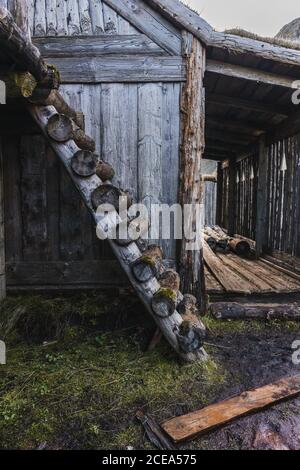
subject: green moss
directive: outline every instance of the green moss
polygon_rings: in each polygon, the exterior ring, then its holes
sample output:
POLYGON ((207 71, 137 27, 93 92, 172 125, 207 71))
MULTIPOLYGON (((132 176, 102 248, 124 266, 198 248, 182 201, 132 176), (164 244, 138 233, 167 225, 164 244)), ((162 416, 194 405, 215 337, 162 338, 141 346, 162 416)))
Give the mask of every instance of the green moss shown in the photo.
POLYGON ((235 334, 255 332, 263 332, 272 329, 272 331, 284 332, 291 331, 297 332, 300 331, 300 322, 287 321, 275 320, 270 321, 266 320, 259 321, 251 320, 246 321, 240 320, 220 320, 216 319, 210 315, 206 315, 203 320, 208 329, 216 333, 228 333, 235 334))
MULTIPOLYGON (((151 445, 144 437, 144 430, 135 420, 136 411, 142 409, 159 422, 171 417, 192 411, 217 400, 224 391, 232 385, 232 376, 222 358, 216 360, 215 348, 208 346, 210 357, 206 363, 197 362, 190 364, 181 363, 166 342, 162 341, 153 352, 144 352, 151 336, 145 327, 147 316, 141 315, 141 307, 132 296, 117 298, 97 294, 91 295, 82 294, 65 297, 44 298, 40 296, 26 296, 7 299, 0 307, 0 333, 6 330, 7 353, 7 366, 0 366, 0 436, 1 448, 34 449, 44 443, 48 449, 124 449, 128 446, 151 449, 151 445), (43 344, 44 338, 36 334, 34 342, 30 341, 29 323, 37 333, 42 330, 45 315, 57 323, 60 328, 48 331, 58 332, 55 341, 49 344, 43 344), (6 329, 12 314, 21 306, 26 308, 26 314, 12 322, 15 328, 6 329), (28 330, 25 335, 21 328, 25 325, 28 330), (133 313, 137 313, 131 324, 133 313)), ((256 331, 256 328, 285 328, 293 330, 296 324, 239 322, 223 322, 205 316, 204 320, 213 335, 220 333, 232 337, 232 332, 256 331)), ((205 439, 194 444, 205 449, 205 439)), ((234 379, 238 384, 237 372, 234 370, 234 379)))
MULTIPOLYGON (((100 298, 96 296, 88 299, 83 295, 75 300, 61 297, 46 300, 39 296, 9 299, 2 305, 0 319, 5 324, 4 317, 18 306, 23 305, 38 324, 41 316, 55 311, 60 319, 60 324, 65 326, 56 342, 44 346, 42 341, 31 343, 23 340, 21 335, 9 334, 7 338, 8 351, 7 365, 0 368, 0 440, 2 448, 35 448, 46 442, 48 448, 114 449, 128 447, 145 448, 144 432, 140 424, 135 421, 135 414, 141 408, 147 411, 159 422, 176 414, 181 406, 183 412, 191 411, 203 405, 216 396, 226 380, 226 374, 221 365, 212 359, 206 363, 182 364, 166 343, 162 342, 155 351, 147 353, 143 352, 148 336, 137 323, 129 333, 127 328, 116 330, 115 326, 105 331, 103 325, 105 317, 118 315, 118 310, 124 299, 118 303, 115 312, 112 300, 108 316, 98 307, 100 298), (83 314, 89 317, 75 325, 70 322, 70 315, 80 320, 83 314)), ((101 305, 110 304, 103 299, 101 305)), ((127 308, 131 305, 128 299, 127 308)))
POLYGON ((178 301, 177 300, 177 293, 173 289, 167 288, 160 288, 156 295, 159 296, 164 297, 170 299, 174 302, 178 301))
POLYGON ((154 269, 156 264, 156 263, 155 259, 152 258, 146 255, 142 255, 140 259, 138 260, 148 265, 154 269))

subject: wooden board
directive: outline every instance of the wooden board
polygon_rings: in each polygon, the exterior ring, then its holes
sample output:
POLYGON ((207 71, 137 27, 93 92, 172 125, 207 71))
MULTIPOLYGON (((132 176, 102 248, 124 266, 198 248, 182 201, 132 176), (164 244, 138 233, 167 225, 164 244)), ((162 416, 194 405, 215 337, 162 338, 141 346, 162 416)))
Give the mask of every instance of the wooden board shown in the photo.
POLYGON ((274 383, 252 391, 245 392, 238 396, 210 406, 198 411, 176 418, 169 420, 162 424, 164 431, 177 443, 194 437, 201 433, 207 432, 234 419, 259 410, 283 400, 300 394, 300 375, 284 378, 274 383))
POLYGON ((132 55, 130 56, 104 56, 92 58, 88 57, 83 58, 77 57, 62 57, 54 58, 50 61, 57 67, 60 72, 62 83, 112 83, 159 82, 184 82, 186 77, 184 60, 179 56, 174 57, 168 56, 146 56, 132 55))
POLYGON ((225 292, 222 286, 218 281, 211 273, 207 267, 205 265, 204 271, 205 279, 205 283, 206 289, 209 294, 218 293, 223 293, 225 292))
POLYGON ((218 286, 226 286, 224 288, 227 293, 236 293, 236 290, 246 295, 250 289, 251 294, 268 294, 272 293, 281 294, 286 294, 300 292, 300 284, 294 276, 293 273, 288 270, 281 271, 281 268, 274 265, 265 263, 263 260, 250 260, 241 258, 232 253, 224 254, 209 254, 206 249, 204 252, 206 265, 210 269, 205 270, 206 286, 209 293, 219 293, 223 291, 218 286), (234 282, 234 290, 232 290, 232 283, 234 282))
POLYGON ((223 264, 221 260, 216 256, 205 241, 203 241, 204 247, 204 260, 207 266, 227 292, 250 294, 252 292, 253 286, 247 281, 242 278, 223 264))

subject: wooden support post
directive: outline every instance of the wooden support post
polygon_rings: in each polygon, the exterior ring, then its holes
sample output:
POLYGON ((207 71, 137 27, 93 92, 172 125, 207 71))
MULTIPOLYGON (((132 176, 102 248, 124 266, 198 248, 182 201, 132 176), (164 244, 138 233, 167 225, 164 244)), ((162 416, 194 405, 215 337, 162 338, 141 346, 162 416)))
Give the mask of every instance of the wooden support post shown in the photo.
POLYGON ((258 257, 262 254, 266 247, 267 229, 267 222, 266 217, 267 213, 266 209, 267 205, 267 182, 268 160, 268 155, 266 143, 266 136, 261 136, 259 144, 259 171, 258 178, 257 201, 257 208, 256 231, 256 256, 258 257))
POLYGON ((229 184, 228 207, 228 236, 232 237, 233 235, 234 237, 235 229, 235 199, 236 193, 235 195, 236 187, 236 156, 234 155, 230 157, 229 162, 229 184))
POLYGON ((222 221, 223 201, 223 172, 222 163, 220 162, 218 163, 217 176, 217 197, 216 218, 216 224, 222 226, 222 221))
MULTIPOLYGON (((184 52, 187 58, 187 81, 183 90, 181 103, 182 119, 181 171, 181 178, 180 201, 183 208, 186 205, 199 205, 202 201, 201 166, 201 160, 204 152, 205 142, 205 93, 203 85, 203 80, 205 69, 206 56, 205 49, 198 39, 190 35, 186 35, 185 48, 184 52)), ((205 297, 203 255, 203 249, 191 251, 187 249, 188 240, 184 237, 181 244, 180 263, 180 272, 182 288, 183 293, 193 294, 196 297, 202 310, 205 310, 205 297)), ((189 220, 184 220, 184 226, 194 227, 197 223, 192 214, 189 220)))
POLYGON ((1 140, 0 143, 0 300, 4 299, 6 295, 6 288, 5 265, 5 251, 4 230, 5 226, 4 225, 4 202, 3 179, 3 164, 2 155, 1 140))

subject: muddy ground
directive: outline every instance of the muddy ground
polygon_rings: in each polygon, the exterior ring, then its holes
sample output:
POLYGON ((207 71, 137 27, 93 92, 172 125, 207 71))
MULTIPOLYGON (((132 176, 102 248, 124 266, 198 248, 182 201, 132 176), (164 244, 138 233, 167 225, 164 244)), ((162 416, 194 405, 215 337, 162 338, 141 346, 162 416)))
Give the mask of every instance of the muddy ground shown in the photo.
MULTIPOLYGON (((145 351, 155 327, 136 299, 127 293, 122 296, 115 294, 106 296, 95 293, 52 297, 39 296, 11 297, 0 306, 0 339, 5 339, 8 349, 7 366, 0 366, 0 448, 5 449, 124 449, 131 447, 138 449, 154 449, 134 415, 140 409, 152 416, 157 422, 201 408, 211 403, 231 397, 243 391, 267 384, 283 377, 300 373, 300 366, 293 365, 291 344, 300 338, 300 325, 289 322, 222 322, 205 317, 209 332, 206 348, 210 355, 208 364, 181 364, 163 340, 152 353, 145 351)), ((267 425, 278 435, 284 447, 300 450, 300 396, 232 423, 183 445, 182 449, 242 449, 265 448, 264 443, 253 444, 258 430, 267 425)))

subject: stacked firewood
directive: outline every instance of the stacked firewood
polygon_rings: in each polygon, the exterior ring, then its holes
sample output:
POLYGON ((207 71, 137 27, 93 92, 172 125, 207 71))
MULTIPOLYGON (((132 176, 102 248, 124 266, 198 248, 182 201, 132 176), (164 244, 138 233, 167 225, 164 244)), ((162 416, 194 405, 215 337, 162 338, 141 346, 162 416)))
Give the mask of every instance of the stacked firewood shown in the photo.
POLYGON ((203 235, 204 239, 213 251, 216 252, 226 253, 231 251, 242 257, 249 257, 253 251, 253 247, 248 239, 237 235, 230 237, 222 228, 218 226, 212 227, 205 227, 203 231, 203 235))

